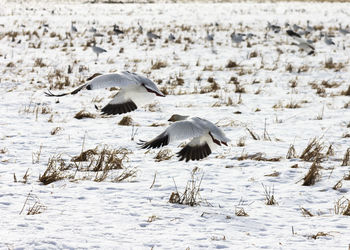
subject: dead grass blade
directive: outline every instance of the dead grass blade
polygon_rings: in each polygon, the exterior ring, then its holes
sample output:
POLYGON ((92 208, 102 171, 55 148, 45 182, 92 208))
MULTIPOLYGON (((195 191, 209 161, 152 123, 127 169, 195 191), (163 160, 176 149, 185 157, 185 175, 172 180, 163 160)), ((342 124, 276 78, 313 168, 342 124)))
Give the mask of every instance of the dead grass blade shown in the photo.
POLYGON ((302 207, 300 207, 302 213, 304 217, 313 217, 314 215, 308 210, 302 207))
POLYGON ((246 130, 247 128, 247 130, 250 134, 254 140, 260 140, 260 137, 247 127, 246 130))

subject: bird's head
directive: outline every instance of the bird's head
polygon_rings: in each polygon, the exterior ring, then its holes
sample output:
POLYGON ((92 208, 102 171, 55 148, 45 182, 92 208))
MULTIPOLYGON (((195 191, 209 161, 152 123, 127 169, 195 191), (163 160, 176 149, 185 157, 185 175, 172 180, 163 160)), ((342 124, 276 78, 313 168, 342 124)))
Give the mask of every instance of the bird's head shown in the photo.
POLYGON ((174 122, 179 121, 185 120, 190 116, 184 116, 177 114, 173 114, 168 121, 174 122))

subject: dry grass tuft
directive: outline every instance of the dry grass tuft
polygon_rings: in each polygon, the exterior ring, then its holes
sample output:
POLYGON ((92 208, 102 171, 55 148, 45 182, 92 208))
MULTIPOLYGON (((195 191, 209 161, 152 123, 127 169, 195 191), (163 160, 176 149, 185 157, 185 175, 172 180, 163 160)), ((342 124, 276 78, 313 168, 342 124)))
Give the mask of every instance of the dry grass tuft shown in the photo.
POLYGON ((65 163, 63 159, 62 160, 61 155, 57 155, 50 158, 49 158, 46 170, 45 169, 44 174, 39 176, 39 181, 43 183, 45 185, 47 185, 53 182, 64 179, 66 176, 63 175, 63 171, 65 168, 65 163))
POLYGON ((123 167, 123 162, 126 158, 127 160, 127 156, 130 152, 126 149, 125 148, 117 149, 110 149, 106 146, 105 146, 100 150, 99 151, 96 147, 96 154, 90 154, 91 158, 87 160, 89 161, 88 170, 96 172, 101 171, 108 171, 114 169, 122 169, 123 167))
POLYGON ((316 239, 320 237, 329 236, 330 234, 331 233, 319 232, 317 234, 311 235, 309 237, 316 240, 316 239))
POLYGON ((246 213, 243 207, 235 207, 235 215, 238 216, 246 216, 244 217, 249 216, 248 213, 246 213))
POLYGON ((286 157, 286 159, 290 159, 295 158, 297 157, 296 152, 296 151, 293 144, 291 144, 288 150, 286 157))
POLYGON ((302 185, 305 186, 309 186, 313 185, 318 181, 320 180, 321 176, 320 171, 319 171, 321 167, 318 162, 315 161, 311 166, 308 172, 303 179, 304 181, 302 185))
POLYGON ((256 58, 258 55, 259 54, 255 51, 252 51, 249 55, 250 60, 252 58, 256 58))
POLYGON ((74 117, 74 118, 79 119, 89 118, 93 118, 93 120, 96 116, 96 115, 84 110, 82 110, 78 112, 74 117))
POLYGON ((329 59, 325 61, 324 67, 327 69, 334 69, 335 72, 337 72, 344 68, 345 66, 346 65, 341 62, 337 63, 334 63, 332 58, 329 58, 329 59))
POLYGON ((21 215, 23 212, 26 206, 27 206, 27 211, 26 215, 34 215, 43 213, 47 208, 46 206, 42 204, 38 197, 30 192, 29 192, 27 196, 23 206, 19 214, 21 215))
POLYGON ((8 152, 8 149, 4 147, 5 148, 0 148, 0 154, 4 154, 8 152))
POLYGON ((188 181, 185 188, 184 192, 181 194, 179 193, 175 184, 176 191, 172 193, 169 199, 169 202, 178 204, 191 206, 195 206, 200 204, 202 200, 200 195, 199 193, 201 184, 202 182, 203 176, 203 174, 199 180, 196 176, 196 172, 199 170, 197 167, 192 170, 191 175, 191 180, 188 181))
POLYGON ((34 67, 45 67, 48 66, 44 63, 42 58, 36 58, 34 62, 34 67))
POLYGON ((237 146, 240 147, 244 147, 245 145, 246 137, 240 137, 238 141, 237 142, 237 146))
POLYGON ((116 149, 109 149, 106 145, 101 148, 99 146, 94 149, 83 151, 77 156, 71 158, 71 163, 67 165, 60 155, 55 156, 49 159, 48 167, 42 176, 39 177, 39 180, 46 185, 59 180, 66 178, 74 180, 92 180, 98 182, 105 181, 107 178, 112 181, 115 182, 121 181, 136 176, 137 168, 125 168, 124 170, 123 162, 128 159, 128 154, 131 152, 124 148, 116 149), (119 170, 123 168, 123 172, 113 178, 111 176, 112 170, 119 170), (94 176, 90 176, 92 172, 94 176))
POLYGON ((227 64, 226 63, 226 68, 234 68, 238 66, 238 65, 235 61, 229 60, 227 64))
POLYGON ((274 187, 270 188, 272 187, 267 188, 262 182, 263 189, 264 187, 265 200, 265 204, 268 205, 278 205, 277 201, 275 200, 274 191, 274 187))
POLYGON ((314 161, 319 162, 325 157, 321 152, 324 148, 324 144, 320 142, 320 140, 319 139, 315 137, 315 138, 311 140, 300 156, 300 159, 302 159, 306 161, 314 161))
POLYGON ((286 67, 285 70, 289 72, 290 74, 293 70, 293 66, 289 63, 286 67))
POLYGON ((341 94, 346 96, 350 96, 350 84, 348 88, 348 89, 344 91, 341 92, 341 94))
POLYGON ((6 64, 6 67, 12 68, 16 66, 15 65, 13 62, 8 62, 10 63, 6 64))
POLYGON ((334 213, 338 215, 341 215, 350 216, 350 200, 344 197, 341 197, 340 199, 335 202, 334 209, 334 213))
POLYGON ((55 135, 62 130, 64 129, 60 127, 55 127, 57 128, 52 129, 50 133, 51 135, 55 135))
POLYGON ((133 125, 133 119, 129 116, 125 116, 119 121, 118 125, 125 126, 129 126, 133 125))
POLYGON ((350 166, 350 148, 348 148, 346 152, 342 161, 341 167, 342 166, 350 166))
POLYGON ((129 167, 124 169, 123 170, 123 171, 111 180, 113 181, 111 182, 120 182, 124 181, 128 179, 132 180, 136 177, 138 172, 137 168, 129 167))
POLYGON ((208 80, 209 83, 212 83, 208 86, 202 87, 200 91, 200 94, 211 93, 209 92, 214 92, 220 89, 220 85, 213 79, 215 78, 209 77, 208 80))
POLYGON ((173 155, 171 150, 169 149, 161 149, 154 158, 156 163, 157 162, 158 162, 171 159, 173 155))
POLYGON ((239 161, 248 159, 258 161, 263 161, 276 162, 281 161, 282 158, 280 157, 276 157, 268 158, 264 156, 266 154, 258 152, 260 153, 250 154, 250 155, 242 153, 242 155, 236 159, 239 160, 239 161))
POLYGON ((156 70, 167 67, 167 63, 163 61, 157 60, 157 61, 153 63, 152 61, 151 71, 152 70, 156 70))
POLYGON ((94 155, 97 155, 98 153, 97 146, 95 149, 91 149, 81 152, 81 154, 77 156, 72 157, 71 161, 74 162, 81 162, 88 161, 92 159, 94 155))

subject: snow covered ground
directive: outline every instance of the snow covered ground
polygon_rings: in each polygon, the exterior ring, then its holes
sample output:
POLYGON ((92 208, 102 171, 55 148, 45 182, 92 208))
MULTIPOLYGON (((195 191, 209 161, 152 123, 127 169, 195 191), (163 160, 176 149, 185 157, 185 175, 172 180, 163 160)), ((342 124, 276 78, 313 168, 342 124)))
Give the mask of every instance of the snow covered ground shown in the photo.
POLYGON ((196 249, 203 248, 256 249, 347 249, 350 242, 348 207, 349 189, 349 163, 345 156, 350 144, 349 36, 339 33, 339 22, 344 29, 349 24, 350 4, 290 3, 261 4, 251 3, 219 4, 104 4, 25 4, 5 3, 0 10, 0 209, 0 249, 91 249, 196 249), (166 128, 168 118, 175 113, 203 117, 219 125, 232 141, 228 147, 220 147, 208 157, 198 162, 179 162, 175 154, 179 151, 181 142, 166 146, 165 156, 155 159, 159 150, 141 150, 137 141, 152 139, 166 128), (81 91, 76 95, 57 98, 46 97, 43 92, 49 89, 56 93, 71 91, 95 73, 120 72, 125 69, 151 78, 167 96, 126 115, 102 116, 93 106, 104 106, 117 90, 81 91), (82 171, 89 162, 72 162, 82 151, 105 147, 111 150, 122 150, 116 157, 123 157, 120 169, 107 171, 104 180, 102 171, 82 171), (313 41, 315 55, 309 56, 292 44, 293 39, 287 36, 285 23, 297 24, 306 29, 307 19, 314 30, 305 38, 313 41), (183 195, 187 182, 198 193, 195 206, 168 202, 172 192, 183 195), (56 176, 63 178, 45 185, 39 179, 50 165, 56 168, 56 176), (236 46, 229 37, 233 33, 254 33, 254 37, 236 46), (107 52, 100 55, 98 60, 88 44, 94 39, 107 52), (304 178, 313 164, 315 172, 315 185, 303 186, 304 178), (268 21, 283 28, 278 34, 266 29, 268 21), (82 110, 90 112, 94 118, 76 119, 75 115, 82 110), (148 29, 161 36, 159 40, 149 41, 146 35, 148 29), (327 45, 319 32, 328 33, 336 45, 327 45), (124 116, 131 117, 133 125, 123 126, 118 124, 124 116), (301 154, 315 137, 317 142, 310 149, 313 155, 301 154), (113 35, 113 24, 125 31, 121 36, 113 35), (121 181, 115 179, 123 173, 132 175, 121 181), (214 42, 206 41, 207 31, 214 36, 214 42), (93 36, 92 26, 103 36, 93 36), (79 32, 71 32, 71 21, 79 32), (171 32, 176 41, 167 41, 171 32), (143 28, 143 33, 139 33, 139 23, 143 28))

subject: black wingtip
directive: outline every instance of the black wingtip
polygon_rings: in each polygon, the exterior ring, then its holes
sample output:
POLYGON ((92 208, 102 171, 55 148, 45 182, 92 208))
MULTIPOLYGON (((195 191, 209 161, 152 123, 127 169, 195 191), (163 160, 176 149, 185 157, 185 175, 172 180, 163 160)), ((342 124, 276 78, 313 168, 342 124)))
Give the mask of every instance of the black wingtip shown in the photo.
POLYGON ((48 90, 44 92, 45 96, 50 97, 59 97, 64 96, 69 94, 70 93, 58 94, 54 94, 49 90, 48 90))
POLYGON ((313 50, 309 52, 308 55, 312 55, 316 52, 313 50))
POLYGON ((137 105, 131 100, 128 101, 124 103, 112 104, 108 104, 104 107, 102 109, 102 114, 112 115, 119 114, 127 113, 133 111, 137 109, 137 105))
POLYGON ((200 160, 206 157, 212 153, 212 152, 208 144, 206 143, 202 145, 194 146, 186 145, 182 150, 177 153, 178 158, 179 156, 179 161, 185 160, 187 162, 191 160, 200 160))
POLYGON ((287 30, 286 32, 289 36, 294 37, 302 38, 301 37, 298 33, 297 33, 291 30, 287 30))
POLYGON ((167 135, 162 135, 161 133, 161 135, 150 141, 142 144, 141 148, 143 149, 154 148, 159 148, 165 146, 169 144, 169 136, 167 135))

